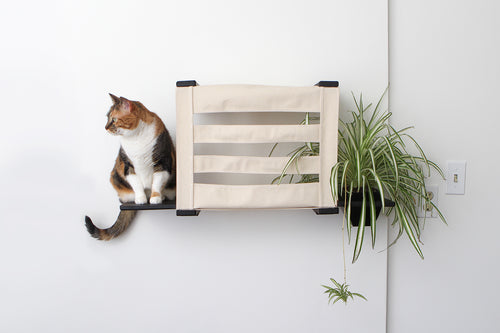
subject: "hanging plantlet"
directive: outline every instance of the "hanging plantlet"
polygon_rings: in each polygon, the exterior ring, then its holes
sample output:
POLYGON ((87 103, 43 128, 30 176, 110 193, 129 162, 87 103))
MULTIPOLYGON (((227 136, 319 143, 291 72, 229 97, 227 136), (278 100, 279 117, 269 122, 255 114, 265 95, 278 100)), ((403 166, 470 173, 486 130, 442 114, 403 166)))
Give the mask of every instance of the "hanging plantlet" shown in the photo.
POLYGON ((341 284, 332 278, 330 278, 331 282, 333 283, 335 288, 329 287, 331 286, 321 285, 326 289, 324 293, 327 293, 329 298, 329 305, 333 301, 332 305, 339 301, 343 301, 346 305, 348 300, 350 297, 353 301, 355 296, 363 299, 367 302, 367 298, 360 294, 349 291, 349 285, 345 283, 341 284))

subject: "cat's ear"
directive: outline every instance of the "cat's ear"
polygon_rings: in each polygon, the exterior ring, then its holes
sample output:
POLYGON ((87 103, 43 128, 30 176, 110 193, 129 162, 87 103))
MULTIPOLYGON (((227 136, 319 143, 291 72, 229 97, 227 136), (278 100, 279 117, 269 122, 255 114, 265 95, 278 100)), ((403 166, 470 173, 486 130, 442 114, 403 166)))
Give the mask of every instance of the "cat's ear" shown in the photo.
POLYGON ((110 93, 109 94, 113 101, 114 105, 116 105, 120 103, 120 98, 119 98, 116 96, 110 93))
POLYGON ((127 99, 123 97, 120 97, 120 109, 122 112, 129 113, 132 111, 133 106, 132 102, 127 99))

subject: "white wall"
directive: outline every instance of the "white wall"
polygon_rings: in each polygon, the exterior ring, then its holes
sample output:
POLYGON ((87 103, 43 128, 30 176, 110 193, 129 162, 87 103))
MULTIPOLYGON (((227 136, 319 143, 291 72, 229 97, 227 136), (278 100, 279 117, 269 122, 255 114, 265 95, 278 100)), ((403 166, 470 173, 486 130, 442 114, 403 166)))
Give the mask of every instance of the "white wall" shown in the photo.
POLYGON ((500 269, 498 264, 500 221, 497 213, 499 180, 496 171, 500 162, 498 132, 500 117, 498 98, 500 70, 500 24, 498 20, 500 5, 498 1, 399 1, 390 1, 390 103, 394 116, 393 123, 399 127, 412 124, 416 127, 413 133, 433 160, 445 167, 447 160, 460 159, 467 160, 466 192, 464 196, 445 195, 444 183, 434 179, 440 186, 439 205, 446 215, 449 225, 445 226, 437 220, 428 220, 423 236, 425 261, 420 260, 405 243, 398 244, 390 250, 388 292, 388 332, 499 332, 498 311, 500 304, 500 269))
POLYGON ((87 213, 102 227, 112 224, 118 212, 118 202, 108 180, 118 146, 117 139, 104 133, 105 115, 110 105, 108 92, 139 100, 162 117, 175 135, 175 80, 195 79, 202 83, 254 83, 288 85, 311 85, 320 80, 340 80, 342 92, 342 111, 352 104, 349 91, 362 92, 372 101, 387 87, 387 1, 250 1, 47 1, 12 2, 1 5, 0 26, 2 32, 0 90, 2 98, 0 225, 3 235, 0 245, 0 332, 289 332, 362 331, 381 332, 385 331, 386 259, 384 232, 380 232, 376 252, 366 247, 357 265, 349 266, 349 283, 369 298, 369 302, 358 301, 348 306, 328 306, 321 286, 331 275, 341 279, 340 217, 316 216, 311 212, 206 212, 196 218, 176 218, 173 212, 143 212, 125 236, 106 244, 89 238, 82 221, 87 213))

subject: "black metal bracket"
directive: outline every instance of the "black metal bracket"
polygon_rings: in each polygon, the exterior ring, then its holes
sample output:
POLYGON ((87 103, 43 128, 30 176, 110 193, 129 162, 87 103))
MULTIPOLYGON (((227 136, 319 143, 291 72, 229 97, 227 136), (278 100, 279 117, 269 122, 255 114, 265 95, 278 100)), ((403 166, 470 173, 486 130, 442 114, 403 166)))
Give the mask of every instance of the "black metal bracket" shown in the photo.
POLYGON ((313 210, 316 214, 317 215, 323 215, 338 214, 339 212, 339 208, 337 207, 330 207, 328 208, 321 208, 313 209, 313 210))
POLYGON ((320 81, 314 86, 325 87, 337 87, 339 86, 339 82, 337 81, 320 81))
POLYGON ((176 216, 198 216, 200 212, 200 210, 176 210, 176 216))
POLYGON ((196 86, 198 85, 196 81, 194 80, 188 80, 186 81, 177 81, 176 84, 177 87, 187 87, 196 86))

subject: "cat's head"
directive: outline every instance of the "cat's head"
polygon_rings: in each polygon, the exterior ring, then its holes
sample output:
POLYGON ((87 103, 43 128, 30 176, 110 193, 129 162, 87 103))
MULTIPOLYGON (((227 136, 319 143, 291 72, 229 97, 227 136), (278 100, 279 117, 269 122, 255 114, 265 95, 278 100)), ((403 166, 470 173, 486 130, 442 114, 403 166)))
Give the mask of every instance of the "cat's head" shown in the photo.
POLYGON ((114 135, 126 135, 131 133, 139 126, 140 120, 136 113, 136 107, 135 102, 129 100, 123 97, 119 98, 112 94, 109 94, 113 100, 113 104, 107 114, 108 119, 105 128, 108 132, 114 135))

